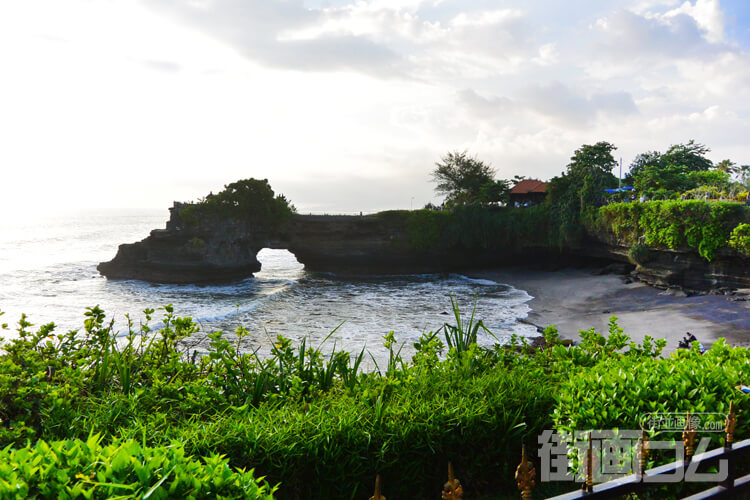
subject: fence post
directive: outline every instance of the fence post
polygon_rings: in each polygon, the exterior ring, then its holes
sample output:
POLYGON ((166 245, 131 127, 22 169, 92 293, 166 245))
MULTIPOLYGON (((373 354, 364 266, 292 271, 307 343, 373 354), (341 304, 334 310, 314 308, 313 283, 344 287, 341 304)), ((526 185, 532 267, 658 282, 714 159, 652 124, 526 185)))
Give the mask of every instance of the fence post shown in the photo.
POLYGON ((693 429, 690 416, 690 411, 687 414, 685 428, 682 435, 683 439, 684 447, 684 463, 686 464, 690 462, 694 453, 694 447, 696 435, 695 429, 693 429))
POLYGON ((381 494, 380 478, 379 474, 376 475, 374 495, 368 500, 386 500, 386 497, 381 494))
MULTIPOLYGON (((733 401, 730 402, 729 412, 727 415, 725 428, 726 436, 724 447, 725 452, 731 451, 733 445, 734 435, 736 424, 736 415, 733 401)), ((726 458, 727 462, 728 476, 721 484, 723 486, 730 489, 734 487, 735 471, 735 459, 730 455, 726 458)))
POLYGON ((527 459, 525 451, 525 446, 522 446, 522 453, 521 462, 517 468, 515 475, 515 477, 518 487, 521 492, 521 496, 522 500, 531 500, 532 496, 532 490, 535 485, 535 481, 536 471, 534 466, 527 459))
POLYGON ((638 450, 638 469, 637 473, 640 478, 643 478, 646 470, 649 450, 648 433, 643 429, 641 438, 639 439, 638 450))
POLYGON ((459 480, 455 478, 452 464, 450 461, 448 464, 448 481, 444 485, 442 495, 442 500, 463 500, 463 490, 459 480))
POLYGON ((590 431, 588 434, 588 447, 586 453, 586 466, 585 464, 586 476, 585 481, 583 485, 583 492, 593 492, 593 445, 591 433, 590 431))

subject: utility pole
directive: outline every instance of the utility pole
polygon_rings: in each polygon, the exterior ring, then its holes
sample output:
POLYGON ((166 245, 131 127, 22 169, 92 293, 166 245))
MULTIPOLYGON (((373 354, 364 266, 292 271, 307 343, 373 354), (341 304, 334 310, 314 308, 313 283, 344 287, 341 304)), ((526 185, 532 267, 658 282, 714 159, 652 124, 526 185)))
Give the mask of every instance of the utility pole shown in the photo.
POLYGON ((620 157, 619 171, 618 190, 619 191, 621 191, 622 185, 622 157, 620 157))

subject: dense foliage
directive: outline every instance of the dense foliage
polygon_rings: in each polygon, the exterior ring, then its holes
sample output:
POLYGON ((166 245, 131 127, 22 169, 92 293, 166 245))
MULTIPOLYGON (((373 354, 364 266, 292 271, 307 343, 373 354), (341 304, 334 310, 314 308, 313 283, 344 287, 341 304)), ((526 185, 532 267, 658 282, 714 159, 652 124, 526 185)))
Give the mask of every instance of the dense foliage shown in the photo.
POLYGON ((250 221, 257 224, 266 224, 277 225, 282 223, 297 211, 295 207, 288 201, 284 195, 276 195, 266 179, 260 180, 251 178, 234 182, 226 185, 222 191, 216 194, 211 194, 199 202, 188 205, 180 211, 179 215, 187 225, 196 225, 202 217, 215 216, 250 221))
MULTIPOLYGON (((402 359, 393 331, 384 337, 389 362, 369 373, 359 370, 365 353, 324 352, 278 337, 269 356, 262 359, 243 347, 249 333, 240 327, 232 340, 216 332, 208 336, 209 346, 199 353, 187 343, 201 334, 191 319, 175 317, 170 306, 164 308, 161 328, 152 332, 147 323, 153 311, 147 310, 145 324, 118 341, 100 309, 88 309, 83 332, 56 335, 51 324, 35 330, 22 318, 17 337, 8 340, 0 357, 3 404, 1 445, 6 446, 0 468, 0 488, 16 488, 63 497, 70 488, 83 495, 145 495, 160 499, 172 493, 197 498, 216 495, 264 498, 271 492, 266 482, 254 480, 250 468, 280 487, 275 494, 283 498, 334 498, 367 496, 375 473, 380 473, 392 498, 431 498, 443 480, 445 463, 450 459, 472 496, 510 486, 522 439, 532 443, 542 431, 555 425, 561 430, 591 426, 632 426, 640 410, 655 408, 670 412, 690 407, 721 412, 733 397, 732 383, 750 377, 747 351, 718 344, 704 358, 690 352, 659 358, 665 343, 648 338, 640 345, 632 343, 612 318, 607 336, 592 330, 581 332, 581 345, 569 348, 559 343, 554 327, 546 330, 548 347, 538 352, 516 342, 489 350, 476 346, 477 334, 490 335, 480 321, 462 316, 454 303, 454 322, 420 337, 413 360, 402 359)), ((747 435, 748 427, 742 424, 738 436, 747 435)))
POLYGON ((472 203, 489 204, 505 201, 510 188, 508 180, 494 180, 495 170, 488 164, 474 157, 470 157, 467 151, 448 152, 435 166, 432 177, 436 184, 436 192, 446 196, 445 205, 449 207, 472 203))
POLYGON ((750 224, 742 223, 735 227, 730 236, 729 243, 731 247, 744 254, 750 257, 750 224))
POLYGON ((610 143, 601 141, 593 145, 584 145, 574 152, 566 171, 549 181, 547 203, 551 208, 550 213, 555 219, 555 226, 559 228, 559 245, 577 245, 583 234, 583 227, 581 223, 581 215, 591 208, 597 205, 603 197, 604 189, 612 187, 617 185, 617 180, 611 172, 616 164, 611 152, 617 148, 610 143))
POLYGON ((448 248, 479 252, 492 251, 505 253, 518 251, 525 248, 538 247, 556 249, 559 239, 558 227, 554 218, 550 216, 550 207, 543 205, 523 208, 505 207, 489 207, 476 204, 455 206, 452 210, 433 210, 427 209, 408 211, 388 211, 377 214, 381 219, 389 221, 395 227, 406 229, 406 240, 398 243, 414 249, 424 250, 448 248))
POLYGON ((750 214, 746 207, 737 203, 721 202, 706 203, 702 201, 654 201, 642 203, 622 203, 605 206, 598 209, 588 221, 591 232, 610 232, 625 243, 633 245, 641 242, 650 248, 695 248, 701 256, 709 260, 713 259, 718 249, 729 245, 731 233, 741 222, 747 220, 750 214))
MULTIPOLYGON (((718 341, 702 356, 699 349, 678 350, 668 358, 621 357, 617 360, 601 364, 595 378, 588 372, 572 372, 561 386, 554 416, 556 428, 563 430, 625 428, 639 430, 643 415, 654 412, 706 412, 727 413, 730 401, 734 401, 739 412, 750 411, 750 399, 740 396, 736 387, 738 381, 746 380, 750 373, 750 355, 746 349, 731 348, 723 341, 718 341)), ((745 435, 750 434, 750 421, 743 418, 738 420, 738 433, 745 435)), ((720 445, 723 433, 712 434, 714 447, 720 445)), ((723 420, 722 415, 711 415, 706 418, 723 420)))
POLYGON ((691 140, 686 144, 674 144, 664 153, 653 151, 638 155, 632 163, 625 181, 635 187, 639 196, 644 196, 648 199, 699 199, 703 200, 726 199, 743 200, 747 198, 748 182, 743 178, 745 167, 738 167, 729 160, 723 160, 715 165, 705 156, 711 151, 707 147, 691 140))
POLYGON ((131 440, 123 441, 115 439, 108 445, 102 445, 100 436, 93 435, 84 440, 77 439, 48 442, 41 440, 17 449, 7 448, 0 450, 0 498, 133 499, 147 498, 160 499, 179 498, 196 499, 238 498, 272 500, 274 489, 254 478, 252 471, 234 470, 228 465, 228 459, 214 454, 199 460, 187 456, 179 443, 152 448, 131 440))

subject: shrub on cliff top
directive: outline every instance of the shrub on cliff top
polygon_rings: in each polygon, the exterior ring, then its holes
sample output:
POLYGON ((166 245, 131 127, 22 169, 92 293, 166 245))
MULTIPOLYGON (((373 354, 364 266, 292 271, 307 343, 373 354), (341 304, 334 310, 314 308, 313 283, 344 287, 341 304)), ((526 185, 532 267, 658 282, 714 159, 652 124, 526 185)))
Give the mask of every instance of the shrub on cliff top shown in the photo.
POLYGON ((639 203, 620 203, 601 207, 596 213, 592 221, 587 222, 592 231, 608 231, 627 243, 634 244, 642 238, 648 247, 676 249, 685 247, 697 250, 699 254, 709 261, 713 259, 718 249, 729 245, 729 239, 732 229, 748 218, 748 209, 741 204, 729 202, 710 202, 692 200, 682 201, 673 200, 639 203))
POLYGON ((197 203, 188 205, 180 211, 179 215, 187 225, 196 225, 202 216, 211 216, 230 217, 255 223, 277 225, 286 220, 297 211, 284 195, 276 195, 266 179, 260 180, 252 178, 238 181, 225 185, 225 189, 215 195, 211 194, 197 203))
POLYGON ((742 223, 735 227, 730 236, 729 243, 731 247, 744 254, 750 256, 750 225, 748 224, 742 223))

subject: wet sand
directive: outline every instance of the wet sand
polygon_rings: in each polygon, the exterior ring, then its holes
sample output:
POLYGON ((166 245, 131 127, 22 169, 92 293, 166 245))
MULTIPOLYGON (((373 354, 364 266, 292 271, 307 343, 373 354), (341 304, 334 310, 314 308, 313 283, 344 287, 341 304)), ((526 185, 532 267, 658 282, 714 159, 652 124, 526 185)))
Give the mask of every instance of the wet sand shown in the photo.
POLYGON ((594 269, 569 269, 554 271, 519 269, 502 269, 472 273, 468 275, 498 281, 526 291, 534 298, 528 303, 531 308, 527 321, 540 328, 551 324, 557 327, 561 336, 576 341, 580 340, 578 331, 595 327, 599 333, 607 333, 607 324, 611 316, 617 316, 619 324, 632 339, 639 343, 646 335, 667 340, 667 352, 677 349, 677 343, 689 330, 707 347, 722 336, 732 345, 750 346, 750 301, 732 301, 728 295, 709 295, 686 297, 667 295, 663 291, 638 282, 625 284, 621 275, 597 275, 594 269))

